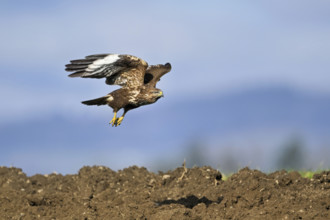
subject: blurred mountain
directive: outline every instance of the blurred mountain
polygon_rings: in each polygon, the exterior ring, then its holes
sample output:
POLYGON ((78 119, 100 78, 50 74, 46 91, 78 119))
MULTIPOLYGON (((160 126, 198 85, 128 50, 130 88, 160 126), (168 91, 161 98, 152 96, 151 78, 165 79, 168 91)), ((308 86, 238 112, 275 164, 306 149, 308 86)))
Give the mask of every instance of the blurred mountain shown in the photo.
POLYGON ((0 142, 2 154, 0 160, 6 164, 18 160, 16 155, 25 153, 33 158, 39 154, 48 155, 76 154, 77 163, 87 161, 82 157, 94 155, 94 162, 98 162, 99 155, 110 154, 120 151, 140 153, 141 159, 138 155, 133 160, 130 156, 125 159, 113 158, 123 162, 145 162, 148 158, 157 155, 176 155, 183 152, 181 148, 192 139, 198 137, 204 139, 208 142, 219 142, 223 139, 230 137, 242 142, 254 131, 261 131, 259 144, 273 141, 272 136, 276 135, 277 131, 301 133, 305 139, 317 139, 325 142, 329 141, 330 125, 330 95, 319 94, 303 92, 285 87, 266 87, 246 90, 229 94, 215 95, 207 95, 193 99, 172 100, 160 101, 154 105, 143 107, 129 113, 120 127, 114 128, 110 127, 106 121, 111 119, 112 115, 111 110, 106 107, 100 108, 91 108, 86 115, 80 116, 70 115, 65 112, 60 112, 50 117, 31 118, 23 121, 0 125, 0 142))
POLYGON ((193 134, 202 136, 214 134, 218 135, 222 134, 235 133, 257 129, 294 129, 303 130, 308 133, 320 135, 328 135, 330 130, 330 95, 307 93, 284 87, 274 87, 272 88, 262 88, 252 89, 225 95, 205 95, 205 97, 188 101, 184 100, 171 105, 165 106, 153 113, 153 117, 157 117, 157 112, 162 111, 160 118, 164 119, 161 124, 167 129, 173 131, 177 131, 174 135, 179 136, 193 134), (170 122, 174 122, 175 126, 168 121, 170 117, 170 122))

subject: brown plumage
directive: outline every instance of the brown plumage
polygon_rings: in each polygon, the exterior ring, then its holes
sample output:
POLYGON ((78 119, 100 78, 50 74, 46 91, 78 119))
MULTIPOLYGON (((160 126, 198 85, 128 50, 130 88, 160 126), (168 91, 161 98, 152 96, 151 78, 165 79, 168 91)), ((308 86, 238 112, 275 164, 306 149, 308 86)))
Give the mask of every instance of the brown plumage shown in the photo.
POLYGON ((108 54, 100 54, 87 56, 84 59, 72 60, 71 63, 66 65, 66 71, 74 72, 69 77, 96 78, 106 78, 106 84, 111 85, 118 85, 122 87, 114 91, 105 96, 91 100, 81 102, 87 105, 109 105, 114 110, 114 116, 110 122, 114 126, 120 125, 125 115, 130 110, 145 105, 155 103, 159 98, 163 97, 163 92, 159 89, 156 88, 156 84, 164 74, 168 73, 171 69, 171 65, 169 63, 149 66, 145 61, 137 57, 130 55, 108 54), (121 108, 125 109, 123 115, 119 118, 117 118, 117 113, 121 108))

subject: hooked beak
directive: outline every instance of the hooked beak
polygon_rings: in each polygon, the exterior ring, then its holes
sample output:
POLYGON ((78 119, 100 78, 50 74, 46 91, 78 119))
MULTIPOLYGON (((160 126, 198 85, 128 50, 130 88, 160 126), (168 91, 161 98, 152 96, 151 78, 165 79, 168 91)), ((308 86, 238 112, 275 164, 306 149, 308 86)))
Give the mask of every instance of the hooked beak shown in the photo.
POLYGON ((164 95, 162 91, 160 91, 159 94, 160 97, 164 97, 164 95))

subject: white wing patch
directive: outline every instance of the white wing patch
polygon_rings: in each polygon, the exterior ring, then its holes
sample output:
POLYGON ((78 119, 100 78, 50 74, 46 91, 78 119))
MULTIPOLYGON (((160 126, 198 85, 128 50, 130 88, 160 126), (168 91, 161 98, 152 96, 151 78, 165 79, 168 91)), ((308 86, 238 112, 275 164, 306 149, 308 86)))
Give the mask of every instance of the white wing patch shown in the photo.
POLYGON ((119 58, 119 54, 111 54, 107 56, 102 59, 95 60, 92 64, 88 65, 88 69, 87 67, 86 71, 92 71, 97 69, 103 65, 104 65, 116 62, 119 58))
POLYGON ((108 96, 107 101, 110 102, 114 100, 113 96, 111 95, 106 95, 108 96))

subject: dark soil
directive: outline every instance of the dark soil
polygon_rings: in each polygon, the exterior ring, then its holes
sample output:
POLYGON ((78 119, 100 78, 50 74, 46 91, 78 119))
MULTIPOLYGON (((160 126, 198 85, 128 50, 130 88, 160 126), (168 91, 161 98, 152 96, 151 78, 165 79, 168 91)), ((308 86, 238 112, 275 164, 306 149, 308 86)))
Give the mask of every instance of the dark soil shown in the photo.
POLYGON ((209 167, 195 168, 189 169, 181 179, 184 169, 180 168, 169 172, 156 174, 150 172, 144 168, 132 167, 116 172, 106 167, 95 166, 93 167, 83 167, 78 174, 65 176, 57 174, 26 176, 21 169, 0 167, 0 219, 330 219, 330 171, 314 175, 313 179, 302 178, 297 172, 290 172, 280 171, 267 175, 259 171, 245 168, 232 176, 227 180, 223 181, 219 172, 209 167))

